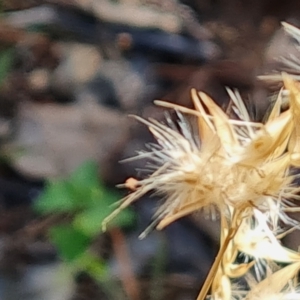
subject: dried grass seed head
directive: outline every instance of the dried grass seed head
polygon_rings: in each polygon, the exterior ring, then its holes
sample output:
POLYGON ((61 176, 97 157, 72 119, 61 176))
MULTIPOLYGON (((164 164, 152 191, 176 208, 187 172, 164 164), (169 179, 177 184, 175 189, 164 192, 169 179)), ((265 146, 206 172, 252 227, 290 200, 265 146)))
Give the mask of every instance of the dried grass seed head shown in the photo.
POLYGON ((221 211, 227 213, 228 207, 243 210, 247 207, 255 207, 264 211, 273 208, 274 201, 278 201, 281 209, 282 199, 293 194, 289 188, 292 178, 287 175, 290 163, 289 154, 285 152, 293 128, 289 111, 281 114, 276 103, 265 124, 251 122, 244 105, 239 97, 234 97, 235 109, 243 119, 242 120, 230 119, 222 109, 216 105, 212 99, 205 94, 192 90, 192 94, 195 110, 190 109, 173 104, 159 101, 159 105, 175 109, 179 112, 179 127, 167 118, 167 125, 152 119, 148 120, 136 117, 141 122, 148 126, 151 132, 157 141, 157 145, 150 146, 150 151, 146 153, 142 152, 134 159, 145 158, 149 159, 153 173, 147 178, 138 181, 136 191, 124 199, 119 209, 114 212, 112 216, 146 193, 153 191, 165 198, 165 202, 158 210, 154 218, 160 220, 158 227, 160 229, 177 219, 204 207, 216 207, 221 211), (181 114, 196 116, 198 123, 198 134, 192 134, 188 124, 181 114), (289 192, 285 194, 287 188, 289 192))

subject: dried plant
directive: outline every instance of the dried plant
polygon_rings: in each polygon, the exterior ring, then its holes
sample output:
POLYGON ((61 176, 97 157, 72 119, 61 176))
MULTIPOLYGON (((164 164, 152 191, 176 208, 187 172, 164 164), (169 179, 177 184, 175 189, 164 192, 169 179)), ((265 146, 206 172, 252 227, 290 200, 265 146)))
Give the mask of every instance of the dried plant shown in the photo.
MULTIPOLYGON (((154 221, 150 228, 155 227, 160 230, 180 218, 203 208, 208 209, 212 215, 217 211, 221 222, 220 249, 197 299, 201 300, 207 298, 217 300, 243 299, 247 300, 270 299, 283 299, 287 300, 300 299, 300 293, 297 287, 297 275, 300 268, 300 253, 293 251, 282 246, 280 239, 294 230, 299 229, 299 223, 291 217, 292 213, 300 211, 300 207, 297 203, 299 188, 294 182, 298 175, 293 175, 291 168, 300 166, 300 84, 286 74, 282 74, 285 92, 289 100, 289 108, 285 111, 281 111, 282 92, 279 93, 277 100, 264 123, 252 122, 241 98, 237 92, 228 90, 232 103, 231 112, 226 113, 206 94, 192 90, 191 94, 195 109, 190 109, 166 102, 156 101, 157 105, 176 110, 178 122, 173 122, 169 116, 164 124, 152 119, 146 120, 135 117, 147 126, 157 141, 157 145, 150 145, 150 152, 141 152, 133 159, 148 158, 149 162, 147 168, 153 171, 148 178, 140 180, 131 179, 123 185, 130 188, 134 191, 122 201, 119 207, 105 220, 104 225, 123 209, 147 193, 153 191, 165 198, 164 204, 159 208, 154 217, 154 221), (197 132, 194 132, 184 115, 193 116, 197 121, 197 132), (245 282, 239 288, 237 282, 245 282)), ((300 37, 300 30, 285 24, 289 32, 300 37)), ((141 238, 149 231, 146 229, 141 238)))

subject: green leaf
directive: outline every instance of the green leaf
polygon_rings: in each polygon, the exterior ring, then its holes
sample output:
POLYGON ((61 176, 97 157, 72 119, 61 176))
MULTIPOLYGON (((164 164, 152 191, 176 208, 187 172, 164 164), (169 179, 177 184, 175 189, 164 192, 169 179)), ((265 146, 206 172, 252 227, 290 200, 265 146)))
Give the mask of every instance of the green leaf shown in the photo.
POLYGON ((102 221, 108 214, 111 210, 108 206, 97 206, 89 209, 87 209, 83 212, 78 214, 74 219, 73 223, 75 228, 76 228, 81 231, 85 234, 89 236, 93 236, 96 235, 101 232, 101 225, 102 221))
POLYGON ((70 188, 68 183, 64 181, 58 181, 56 182, 50 182, 46 188, 44 192, 37 200, 35 207, 36 210, 41 213, 57 213, 73 211, 76 206, 76 203, 74 203, 74 198, 70 192, 70 188))
MULTIPOLYGON (((90 208, 79 214, 75 217, 73 223, 75 228, 81 231, 85 234, 89 236, 94 236, 102 232, 102 225, 103 220, 114 210, 111 206, 103 205, 99 205, 90 208)), ((119 214, 110 224, 110 226, 124 227, 132 224, 134 220, 134 214, 131 210, 127 209, 119 214)))
POLYGON ((14 52, 12 48, 8 48, 10 49, 2 50, 4 51, 0 52, 0 87, 11 69, 14 56, 14 52))
MULTIPOLYGON (((120 195, 114 191, 106 188, 99 182, 98 177, 97 165, 94 162, 88 161, 77 168, 73 174, 66 180, 62 180, 54 182, 50 182, 42 195, 40 196, 35 205, 36 211, 43 213, 60 213, 67 212, 75 214, 74 219, 74 226, 80 231, 89 236, 95 236, 101 232, 101 224, 105 217, 111 213, 113 209, 111 205, 117 201, 120 197, 120 195)), ((111 225, 121 227, 132 224, 134 215, 131 211, 127 210, 119 215, 111 225)))
POLYGON ((91 189, 98 188, 99 186, 99 177, 97 164, 93 161, 87 161, 83 163, 70 175, 69 181, 74 187, 75 188, 80 190, 85 189, 91 189))
MULTIPOLYGON (((120 212, 120 214, 111 222, 111 226, 121 227, 122 228, 127 227, 132 225, 135 220, 135 215, 134 211, 129 208, 126 209, 120 212)), ((109 223, 108 225, 108 229, 110 227, 109 223)))
POLYGON ((120 200, 121 196, 120 193, 117 192, 111 189, 105 188, 107 187, 102 187, 101 192, 101 205, 106 206, 110 206, 116 203, 116 201, 120 200))
POLYGON ((72 261, 77 258, 85 252, 91 241, 91 239, 80 231, 76 230, 76 229, 69 225, 59 225, 61 226, 56 226, 50 229, 50 237, 52 241, 57 248, 59 254, 64 260, 68 261, 72 261))
POLYGON ((73 174, 66 180, 61 180, 50 182, 41 196, 37 200, 35 207, 39 213, 52 213, 71 212, 91 206, 100 201, 102 196, 102 192, 99 184, 96 164, 92 162, 86 162, 77 168, 73 174))
POLYGON ((96 163, 92 161, 87 161, 80 165, 71 175, 68 180, 74 199, 80 207, 87 207, 94 204, 95 201, 99 201, 102 193, 102 187, 99 180, 98 172, 98 168, 96 163))
POLYGON ((107 276, 108 272, 108 266, 106 262, 102 260, 98 257, 86 251, 87 252, 83 253, 80 257, 79 256, 75 263, 77 269, 80 270, 84 270, 86 271, 97 280, 101 280, 105 278, 107 276))

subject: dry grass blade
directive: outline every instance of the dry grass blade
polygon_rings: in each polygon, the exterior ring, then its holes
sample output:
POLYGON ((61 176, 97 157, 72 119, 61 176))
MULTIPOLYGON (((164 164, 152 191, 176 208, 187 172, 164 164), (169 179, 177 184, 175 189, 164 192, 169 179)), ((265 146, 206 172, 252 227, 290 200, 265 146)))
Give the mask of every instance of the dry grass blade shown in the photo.
POLYGON ((291 250, 282 246, 269 229, 266 224, 266 228, 260 229, 251 229, 247 226, 246 228, 241 226, 239 231, 235 238, 235 244, 239 251, 257 259, 271 260, 284 263, 291 263, 300 261, 300 253, 291 250), (269 250, 272 249, 272 251, 269 250))
POLYGON ((256 261, 253 261, 249 263, 233 264, 229 265, 225 265, 225 272, 228 277, 233 278, 239 278, 243 276, 254 266, 255 262, 256 261))
POLYGON ((300 263, 298 262, 287 266, 272 274, 252 288, 244 300, 249 300, 270 299, 278 299, 274 297, 274 296, 282 291, 288 283, 298 272, 300 268, 300 263), (273 294, 273 298, 269 296, 273 294))
POLYGON ((293 130, 289 144, 289 151, 291 154, 291 158, 294 165, 300 166, 300 91, 299 84, 295 83, 287 74, 283 74, 283 79, 285 87, 287 88, 289 92, 290 106, 290 112, 292 116, 293 122, 293 130))
POLYGON ((191 96, 196 110, 202 115, 198 117, 198 124, 201 141, 206 141, 210 139, 213 133, 214 134, 215 133, 215 129, 211 121, 208 117, 203 106, 195 89, 191 89, 191 96))
POLYGON ((228 235, 224 242, 221 246, 213 264, 208 274, 201 290, 197 298, 197 300, 204 300, 206 297, 212 283, 215 277, 221 262, 223 256, 226 250, 236 231, 236 228, 235 230, 231 230, 228 235))
POLYGON ((283 92, 282 88, 278 95, 273 107, 268 117, 268 121, 274 121, 278 116, 279 118, 282 102, 282 90, 283 92))
POLYGON ((222 109, 218 106, 215 103, 209 96, 204 93, 200 92, 199 95, 203 102, 206 106, 210 113, 214 118, 213 119, 214 124, 219 137, 221 140, 223 145, 229 149, 231 149, 239 145, 235 131, 233 129, 232 125, 230 124, 228 116, 224 113, 222 109))
POLYGON ((296 27, 285 22, 281 22, 282 25, 286 32, 295 38, 299 41, 300 39, 300 30, 296 27))
MULTIPOLYGON (((197 300, 204 300, 206 297, 209 290, 220 267, 223 258, 231 242, 234 238, 239 229, 239 227, 241 223, 240 214, 242 212, 234 210, 233 212, 232 219, 232 223, 228 229, 227 235, 222 239, 219 251, 211 268, 208 274, 200 292, 197 298, 197 300)), ((223 218, 223 221, 226 222, 225 218, 223 218)))

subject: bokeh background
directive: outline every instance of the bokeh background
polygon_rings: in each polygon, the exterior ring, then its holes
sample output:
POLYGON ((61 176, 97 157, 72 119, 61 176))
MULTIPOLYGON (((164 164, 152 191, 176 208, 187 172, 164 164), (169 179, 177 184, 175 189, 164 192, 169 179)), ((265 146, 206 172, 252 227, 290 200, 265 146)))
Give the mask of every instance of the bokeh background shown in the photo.
MULTIPOLYGON (((229 100, 225 87, 239 90, 245 100, 254 120, 263 120, 273 94, 280 89, 282 83, 257 79, 258 75, 275 74, 283 70, 299 73, 299 42, 286 35, 279 22, 283 21, 300 26, 300 1, 255 0, 251 1, 232 0, 38 0, 1 0, 0 12, 0 300, 74 300, 101 299, 160 300, 164 299, 191 300, 195 298, 214 258, 218 244, 218 221, 212 222, 203 211, 178 221, 161 232, 152 231, 143 241, 137 237, 149 224, 153 213, 162 199, 149 195, 138 201, 111 224, 104 234, 101 229, 101 221, 115 207, 111 205, 129 192, 125 189, 117 189, 116 185, 124 182, 128 177, 144 177, 145 159, 120 164, 123 159, 134 156, 137 150, 142 150, 153 140, 144 125, 127 116, 132 114, 164 120, 164 110, 153 105, 153 99, 160 99, 191 107, 190 89, 194 88, 206 92, 226 110, 229 100), (284 59, 295 62, 289 65, 283 63, 284 59)), ((296 249, 299 243, 296 236, 285 242, 296 249)))

